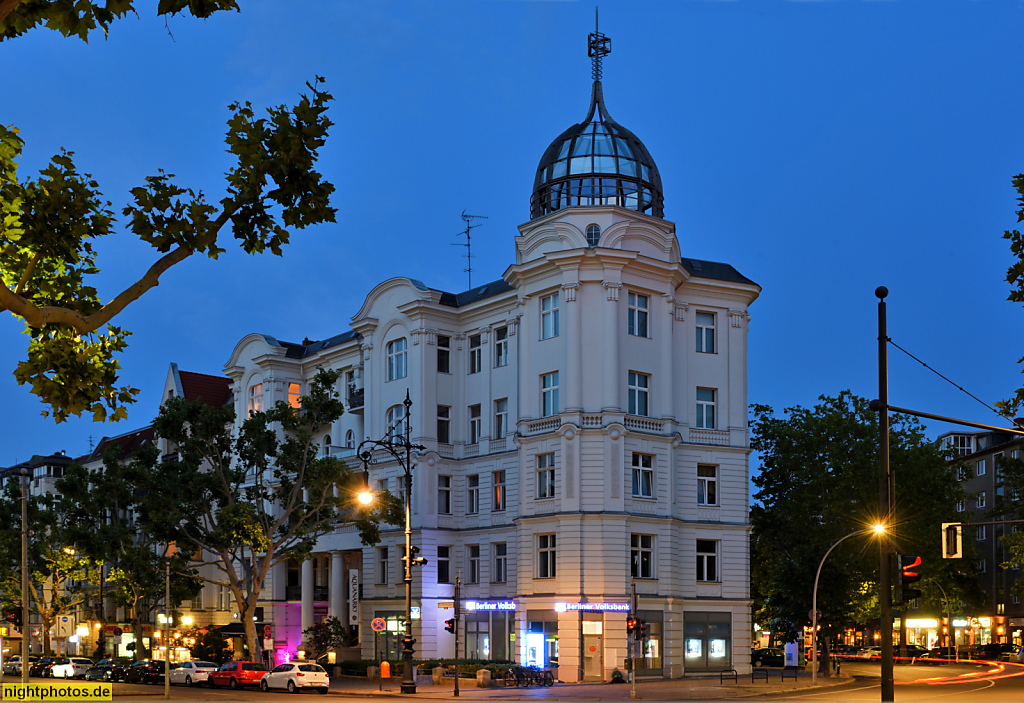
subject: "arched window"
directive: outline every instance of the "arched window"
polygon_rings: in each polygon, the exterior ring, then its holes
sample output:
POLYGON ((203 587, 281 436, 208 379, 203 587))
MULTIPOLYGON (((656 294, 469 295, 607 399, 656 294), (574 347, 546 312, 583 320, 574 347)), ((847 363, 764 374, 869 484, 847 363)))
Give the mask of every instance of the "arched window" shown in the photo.
POLYGON ((407 377, 407 341, 404 337, 388 343, 386 347, 387 365, 387 380, 390 381, 407 377))
POLYGON ((247 407, 248 415, 258 412, 262 412, 264 407, 263 402, 263 390, 261 382, 250 386, 247 407))
POLYGON ((597 224, 591 224, 586 227, 585 234, 588 247, 596 247, 600 239, 601 229, 597 224))
POLYGON ((331 443, 332 445, 331 435, 325 435, 322 446, 322 451, 325 456, 329 454, 331 443))
POLYGON ((355 448, 354 435, 354 430, 347 430, 345 437, 345 447, 351 449, 355 448))
POLYGON ((386 420, 387 424, 387 435, 392 439, 398 439, 403 437, 406 430, 407 420, 405 413, 405 406, 401 404, 391 407, 387 412, 386 420))

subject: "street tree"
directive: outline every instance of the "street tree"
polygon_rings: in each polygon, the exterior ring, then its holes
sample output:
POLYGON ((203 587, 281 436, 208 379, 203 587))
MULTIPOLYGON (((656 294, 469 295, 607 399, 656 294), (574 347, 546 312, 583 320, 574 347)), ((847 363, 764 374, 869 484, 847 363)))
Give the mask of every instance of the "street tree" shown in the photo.
POLYGON ((314 437, 341 416, 343 406, 336 388, 339 373, 320 369, 297 409, 281 401, 267 411, 252 412, 233 434, 235 415, 231 407, 216 408, 181 398, 167 399, 155 423, 156 435, 168 441, 175 452, 160 462, 154 459, 140 473, 139 487, 144 496, 138 516, 152 533, 193 553, 202 580, 230 590, 245 630, 250 657, 259 659, 260 645, 254 621, 257 600, 270 569, 286 560, 305 561, 318 538, 348 522, 355 522, 368 545, 379 541, 379 522, 401 522, 401 505, 394 499, 378 501, 372 509, 361 513, 353 500, 354 490, 362 484, 362 472, 350 470, 340 459, 322 454, 314 437))
POLYGON ((317 623, 303 631, 304 645, 308 648, 306 657, 315 661, 330 651, 348 645, 350 640, 348 629, 337 617, 331 616, 317 623))
POLYGON ((24 322, 29 341, 25 360, 18 363, 13 375, 42 400, 58 423, 88 411, 96 421, 123 419, 138 390, 118 383, 119 355, 125 350, 130 333, 112 322, 130 304, 159 284, 161 275, 197 252, 215 260, 223 250, 219 237, 228 228, 246 253, 281 253, 293 230, 336 219, 328 200, 335 188, 314 168, 332 122, 325 116, 330 98, 318 77, 294 107, 273 106, 262 119, 249 103, 232 103, 226 142, 235 161, 226 174, 225 195, 216 203, 208 202, 203 193, 175 183, 173 174, 161 171, 130 191, 132 202, 121 209, 129 231, 156 251, 156 259, 132 284, 105 302, 92 284, 100 270, 93 242, 114 232, 115 216, 95 180, 79 171, 70 152, 60 151, 35 179, 18 180, 17 167, 24 143, 15 128, 0 126, 0 311, 9 311, 24 322))
MULTIPOLYGON (((751 550, 752 592, 756 621, 768 630, 782 634, 785 642, 794 640, 799 629, 809 623, 814 580, 819 564, 831 545, 852 532, 870 527, 879 521, 878 436, 877 418, 865 399, 844 391, 836 397, 822 396, 814 408, 792 407, 779 418, 769 406, 752 405, 751 447, 761 455, 761 469, 752 480, 757 490, 751 510, 751 550)), ((894 514, 888 529, 894 551, 924 557, 924 602, 940 606, 939 590, 928 583, 938 582, 954 602, 978 603, 980 598, 970 560, 941 560, 939 552, 940 523, 951 520, 963 495, 955 470, 937 446, 925 438, 922 426, 915 419, 897 415, 892 417, 890 437, 890 466, 895 477, 894 514)), ((824 563, 818 588, 819 623, 825 636, 838 635, 849 620, 864 621, 878 613, 878 538, 868 532, 839 544, 824 563)))
MULTIPOLYGON (((91 34, 98 30, 106 37, 112 22, 124 18, 129 14, 137 14, 134 0, 108 0, 101 2, 85 0, 0 0, 0 41, 13 39, 38 26, 58 31, 66 37, 75 36, 87 42, 91 34)), ((161 0, 156 6, 156 14, 167 19, 171 16, 188 13, 195 17, 205 19, 220 11, 239 10, 237 0, 161 0)))
MULTIPOLYGON (((1018 229, 1009 229, 1004 231, 1003 238, 1010 242, 1010 249, 1016 261, 1007 269, 1006 280, 1011 286, 1011 291, 1007 299, 1012 302, 1024 303, 1024 236, 1018 229)), ((1014 418, 1019 412, 1024 403, 1024 385, 1015 392, 1013 397, 996 404, 1002 414, 1009 418, 1014 418)), ((1013 177, 1012 184, 1018 195, 1017 201, 1018 207, 1016 214, 1018 223, 1024 222, 1024 172, 1013 177)), ((1023 357, 1018 363, 1024 363, 1023 357)))

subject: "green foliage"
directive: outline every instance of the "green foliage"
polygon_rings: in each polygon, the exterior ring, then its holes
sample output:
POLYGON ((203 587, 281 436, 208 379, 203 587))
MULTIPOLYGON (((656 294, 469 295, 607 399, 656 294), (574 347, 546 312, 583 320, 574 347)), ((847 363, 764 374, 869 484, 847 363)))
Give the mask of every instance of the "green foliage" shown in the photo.
POLYGON ((332 650, 348 645, 350 638, 347 626, 343 625, 336 617, 331 616, 303 631, 303 643, 308 649, 307 658, 315 660, 332 650))
MULTIPOLYGON (((1018 229, 1004 231, 1003 238, 1009 240, 1011 251, 1016 260, 1007 270, 1006 281, 1011 284, 1011 291, 1008 297, 1009 302, 1024 302, 1024 237, 1018 229)), ((1001 413, 1008 418, 1013 418, 1024 404, 1024 387, 1020 387, 1012 398, 996 403, 1001 413)), ((1012 178, 1012 184, 1018 194, 1017 202, 1019 207, 1016 213, 1018 223, 1024 221, 1024 172, 1012 178)), ((1024 363, 1023 357, 1018 363, 1024 363)))
MULTIPOLYGON (((114 232, 114 215, 97 182, 77 170, 70 152, 60 151, 35 179, 18 181, 17 168, 24 144, 14 127, 0 127, 0 311, 8 310, 24 321, 29 340, 26 359, 18 363, 14 377, 42 400, 58 423, 90 411, 96 421, 123 419, 138 390, 118 383, 118 356, 124 352, 130 332, 110 323, 127 306, 159 283, 161 274, 198 251, 215 260, 224 249, 218 245, 220 231, 230 223, 232 234, 245 252, 282 254, 293 230, 336 220, 329 199, 335 188, 315 168, 332 123, 325 114, 332 96, 324 90, 318 76, 294 107, 281 105, 267 109, 267 117, 257 118, 251 105, 234 103, 225 141, 236 161, 226 174, 225 195, 215 207, 206 201, 203 193, 173 183, 174 176, 161 171, 130 191, 134 201, 122 209, 129 231, 154 248, 159 257, 133 284, 105 303, 90 283, 100 271, 93 242, 114 232)), ((231 1, 190 2, 192 13, 213 11, 217 5, 235 6, 231 1)), ((165 2, 161 5, 180 9, 185 5, 165 2)), ((62 2, 45 3, 51 10, 62 2)))
MULTIPOLYGON (((868 408, 868 401, 847 391, 834 398, 822 396, 814 409, 789 408, 781 419, 768 406, 752 405, 752 449, 761 453, 762 469, 752 480, 758 491, 751 512, 751 563, 755 621, 792 639, 809 618, 815 573, 828 548, 849 533, 870 527, 879 520, 879 491, 876 414, 868 408)), ((904 416, 892 416, 890 436, 890 468, 895 477, 894 521, 889 530, 893 551, 923 556, 923 602, 945 607, 933 582, 939 582, 954 602, 977 603, 980 598, 970 560, 941 560, 939 552, 941 522, 950 521, 963 494, 955 472, 935 445, 926 440, 920 423, 904 416)), ((847 539, 831 553, 822 568, 818 589, 818 606, 825 635, 837 634, 848 620, 865 621, 877 608, 879 554, 877 540, 871 533, 847 539)))
POLYGON ((322 455, 314 438, 341 416, 344 407, 336 390, 339 373, 320 369, 297 410, 282 402, 265 411, 254 413, 241 423, 237 437, 233 437, 234 412, 230 407, 214 408, 178 397, 167 400, 154 424, 157 435, 171 443, 177 458, 161 462, 151 455, 139 466, 140 520, 163 541, 173 541, 187 551, 202 554, 203 563, 215 565, 220 575, 206 579, 230 589, 246 627, 249 650, 255 658, 261 649, 251 620, 265 577, 273 566, 288 559, 306 560, 318 538, 345 522, 372 520, 358 510, 353 494, 362 481, 361 472, 351 471, 339 459, 322 455))
POLYGON ((194 640, 194 644, 190 646, 190 652, 193 659, 213 662, 219 664, 226 662, 231 657, 227 642, 217 630, 204 631, 194 630, 184 634, 185 638, 194 640))
MULTIPOLYGON (((99 29, 106 38, 110 26, 115 20, 122 19, 130 13, 136 15, 135 0, 106 0, 102 2, 91 0, 21 0, 7 17, 0 16, 0 40, 11 40, 40 25, 59 32, 66 37, 75 36, 87 42, 91 33, 99 29)), ((187 12, 197 18, 206 18, 219 11, 230 10, 239 11, 237 0, 159 0, 156 15, 167 17, 187 12)))

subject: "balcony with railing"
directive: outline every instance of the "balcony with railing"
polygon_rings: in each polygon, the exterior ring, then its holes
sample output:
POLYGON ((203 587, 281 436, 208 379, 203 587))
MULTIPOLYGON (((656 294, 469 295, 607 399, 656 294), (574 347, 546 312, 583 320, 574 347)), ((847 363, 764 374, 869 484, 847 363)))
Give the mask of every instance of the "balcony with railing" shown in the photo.
POLYGON ((354 384, 350 384, 347 390, 346 397, 346 403, 350 412, 363 412, 365 391, 363 388, 356 388, 354 384))

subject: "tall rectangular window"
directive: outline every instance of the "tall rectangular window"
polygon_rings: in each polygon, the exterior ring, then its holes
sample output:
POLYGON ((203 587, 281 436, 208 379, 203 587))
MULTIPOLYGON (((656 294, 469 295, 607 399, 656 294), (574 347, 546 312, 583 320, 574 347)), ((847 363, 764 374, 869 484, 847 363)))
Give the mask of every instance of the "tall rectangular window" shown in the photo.
POLYGON ((628 297, 627 330, 629 335, 644 337, 648 337, 648 329, 649 297, 635 293, 629 292, 628 297))
POLYGON ((387 546, 377 548, 378 564, 377 584, 385 584, 389 583, 389 571, 390 567, 389 556, 389 550, 387 546))
POLYGON ((976 507, 979 509, 985 508, 987 505, 987 501, 986 494, 984 491, 977 494, 976 503, 976 507))
POLYGON ((986 459, 982 459, 976 462, 976 476, 982 476, 986 474, 986 459))
POLYGON ((547 339, 559 336, 559 294, 555 293, 541 298, 541 307, 542 339, 547 339))
POLYGON ((493 437, 496 439, 502 439, 508 432, 508 398, 496 399, 494 406, 494 428, 493 437))
POLYGON ((478 404, 469 406, 469 444, 477 444, 481 438, 482 430, 481 405, 478 404))
POLYGON ((507 580, 507 547, 506 543, 492 543, 492 551, 494 555, 494 568, 492 574, 492 582, 497 583, 505 583, 507 580))
POLYGON ((264 406, 263 401, 263 391, 261 382, 250 386, 247 407, 248 415, 263 411, 264 406))
POLYGON ((634 452, 632 455, 632 495, 635 497, 648 498, 653 498, 653 455, 634 452))
POLYGON ((437 441, 440 443, 450 443, 451 439, 450 430, 450 424, 451 420, 450 415, 451 406, 437 405, 437 441))
POLYGON ((537 578, 556 578, 556 534, 542 534, 538 536, 538 563, 537 578))
POLYGON ((697 501, 699 505, 715 506, 718 505, 717 492, 717 467, 712 465, 698 465, 697 468, 697 501))
POLYGON ((559 414, 559 373, 556 371, 541 376, 541 408, 543 417, 553 416, 559 414))
POLYGON ((714 429, 716 426, 715 422, 716 390, 709 388, 696 388, 696 408, 697 412, 696 423, 696 428, 714 429))
POLYGON ((407 377, 407 341, 404 337, 390 342, 386 346, 387 368, 387 380, 390 381, 407 377))
POLYGON ((437 335, 437 373, 450 373, 450 337, 445 335, 437 335))
POLYGON ((987 526, 983 525, 976 528, 976 540, 981 541, 987 539, 987 526))
POLYGON ((494 335, 495 344, 494 353, 494 367, 502 367, 508 364, 508 327, 495 328, 494 335))
POLYGON ((452 477, 449 475, 438 475, 438 514, 443 515, 451 515, 451 483, 452 477))
POLYGON ((542 499, 553 498, 555 495, 555 478, 554 453, 537 454, 537 470, 536 493, 537 499, 542 499))
POLYGON ((704 540, 698 539, 696 542, 696 580, 699 582, 715 582, 719 581, 717 563, 718 541, 714 540, 704 540))
POLYGON ((503 470, 492 472, 493 497, 492 498, 492 512, 499 512, 505 510, 506 502, 506 472, 503 470))
POLYGON ((650 378, 649 375, 632 371, 628 371, 628 414, 634 415, 645 416, 649 416, 649 406, 648 399, 650 378))
POLYGON ((293 382, 288 384, 288 404, 293 410, 297 410, 301 409, 301 384, 293 382))
POLYGON ((696 351, 702 353, 715 353, 715 329, 716 317, 714 313, 702 312, 696 312, 696 351))
POLYGON ((468 545, 468 572, 468 583, 476 584, 480 582, 480 545, 468 545))
POLYGON ((437 583, 450 583, 451 579, 450 558, 451 550, 451 546, 437 546, 437 583))
POLYGON ((994 455, 993 460, 995 471, 995 484, 996 482, 995 495, 1001 498, 1004 494, 1004 489, 1003 482, 1004 478, 1003 461, 1003 453, 999 452, 994 455))
POLYGON ((477 514, 479 510, 480 485, 479 474, 467 476, 467 484, 468 488, 467 499, 467 514, 477 514))
POLYGON ((631 574, 633 578, 653 578, 653 543, 654 539, 653 535, 635 534, 631 534, 631 574))
POLYGON ((469 373, 474 374, 480 372, 482 368, 482 358, 481 335, 477 334, 469 336, 469 373))

